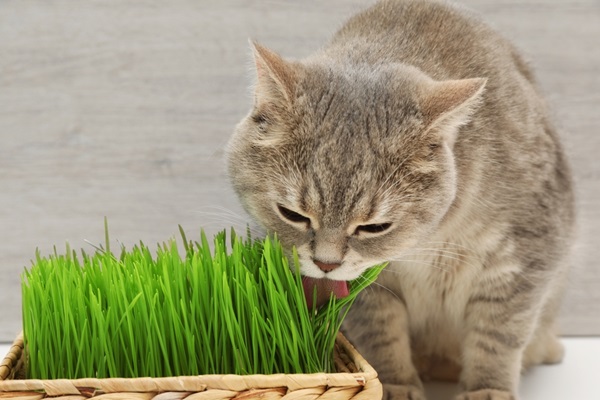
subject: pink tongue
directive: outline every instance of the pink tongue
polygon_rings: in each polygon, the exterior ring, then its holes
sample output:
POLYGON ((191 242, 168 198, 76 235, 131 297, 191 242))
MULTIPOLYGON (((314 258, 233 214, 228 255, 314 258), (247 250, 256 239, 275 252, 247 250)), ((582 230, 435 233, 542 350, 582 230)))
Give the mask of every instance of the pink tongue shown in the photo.
POLYGON ((349 294, 348 286, 346 281, 337 281, 326 279, 319 279, 307 277, 302 278, 304 293, 309 310, 313 308, 313 295, 316 287, 316 304, 317 308, 328 302, 332 293, 333 293, 336 298, 343 298, 348 296, 349 294))

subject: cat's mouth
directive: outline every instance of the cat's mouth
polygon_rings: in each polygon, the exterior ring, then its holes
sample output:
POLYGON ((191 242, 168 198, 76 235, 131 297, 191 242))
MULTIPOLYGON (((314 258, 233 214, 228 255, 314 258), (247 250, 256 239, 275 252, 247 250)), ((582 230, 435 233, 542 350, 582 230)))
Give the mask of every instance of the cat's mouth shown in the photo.
POLYGON ((302 280, 304 290, 304 294, 307 302, 308 308, 312 309, 315 304, 317 308, 328 302, 332 294, 337 298, 343 298, 349 296, 348 281, 339 281, 322 278, 315 278, 304 276, 302 280))

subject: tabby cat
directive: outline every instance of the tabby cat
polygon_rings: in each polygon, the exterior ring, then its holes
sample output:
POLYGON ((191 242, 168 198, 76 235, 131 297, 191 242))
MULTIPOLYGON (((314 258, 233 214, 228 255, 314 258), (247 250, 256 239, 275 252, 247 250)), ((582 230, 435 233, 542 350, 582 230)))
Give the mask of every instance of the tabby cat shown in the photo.
POLYGON ((268 230, 277 232, 284 244, 298 247, 302 274, 316 286, 326 286, 339 297, 347 291, 346 283, 377 262, 391 261, 376 283, 357 301, 344 327, 346 335, 378 372, 387 399, 424 399, 422 379, 456 379, 461 383, 460 400, 515 400, 521 369, 539 363, 558 363, 564 351, 555 334, 555 321, 565 283, 574 222, 572 183, 569 166, 531 71, 513 46, 471 13, 443 2, 419 0, 389 0, 380 2, 350 19, 323 49, 302 60, 288 60, 258 44, 253 44, 257 77, 252 111, 238 125, 228 147, 228 168, 233 185, 247 211, 268 230))

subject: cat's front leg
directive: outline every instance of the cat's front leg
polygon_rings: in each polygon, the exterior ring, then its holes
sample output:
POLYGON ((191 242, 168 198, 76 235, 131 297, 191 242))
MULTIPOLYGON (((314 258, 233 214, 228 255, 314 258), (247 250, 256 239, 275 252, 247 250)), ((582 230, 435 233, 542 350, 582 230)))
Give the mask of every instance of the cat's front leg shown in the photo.
POLYGON ((455 400, 515 400, 521 371, 523 354, 537 323, 540 306, 540 293, 533 280, 522 274, 517 274, 513 279, 495 279, 489 284, 482 283, 479 288, 471 297, 465 311, 466 333, 462 346, 463 367, 460 382, 464 392, 455 400))
POLYGON ((501 324, 491 324, 483 327, 474 328, 467 336, 464 342, 463 353, 464 364, 461 376, 461 386, 464 391, 456 400, 515 400, 520 373, 523 348, 523 340, 516 334, 507 329, 502 329, 501 324))
POLYGON ((344 323, 343 331, 347 338, 351 341, 370 364, 375 368, 384 387, 384 400, 425 400, 423 387, 417 371, 412 362, 407 310, 404 303, 399 296, 381 287, 373 286, 363 292, 355 302, 344 323))

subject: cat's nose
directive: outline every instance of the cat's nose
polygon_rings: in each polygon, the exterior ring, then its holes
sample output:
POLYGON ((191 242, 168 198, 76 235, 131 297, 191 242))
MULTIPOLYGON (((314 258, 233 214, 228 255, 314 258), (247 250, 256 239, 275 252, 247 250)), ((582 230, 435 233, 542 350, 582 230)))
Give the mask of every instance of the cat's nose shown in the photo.
POLYGON ((316 260, 314 260, 314 262, 323 272, 327 273, 332 271, 338 268, 342 264, 336 263, 326 263, 316 260))

